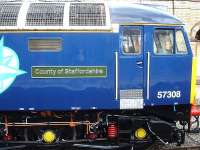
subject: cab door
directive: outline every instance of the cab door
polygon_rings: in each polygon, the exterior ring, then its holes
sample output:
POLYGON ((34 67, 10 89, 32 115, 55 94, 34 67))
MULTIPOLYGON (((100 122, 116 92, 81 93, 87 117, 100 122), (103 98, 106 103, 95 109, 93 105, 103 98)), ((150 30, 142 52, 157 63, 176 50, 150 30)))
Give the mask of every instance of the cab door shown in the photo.
POLYGON ((144 72, 143 41, 143 27, 141 26, 121 26, 120 29, 120 39, 119 62, 119 80, 120 108, 123 109, 136 109, 143 108, 143 102, 144 76, 144 72))
POLYGON ((152 40, 148 41, 150 45, 149 49, 147 53, 147 70, 146 77, 147 75, 146 92, 146 101, 147 105, 151 105, 152 106, 157 105, 188 104, 190 97, 190 88, 191 78, 192 54, 188 39, 186 33, 182 27, 151 27, 152 36, 152 40))

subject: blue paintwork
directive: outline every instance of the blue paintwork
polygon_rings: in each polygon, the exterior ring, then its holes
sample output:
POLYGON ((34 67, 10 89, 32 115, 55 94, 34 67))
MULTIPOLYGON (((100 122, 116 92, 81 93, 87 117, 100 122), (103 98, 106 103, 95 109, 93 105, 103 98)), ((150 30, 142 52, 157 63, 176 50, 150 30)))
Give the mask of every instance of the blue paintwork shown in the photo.
MULTIPOLYGON (((146 106, 166 105, 189 104, 190 100, 190 90, 191 76, 192 56, 192 52, 186 33, 183 29, 183 27, 167 27, 145 26, 139 26, 141 27, 133 26, 127 26, 133 29, 137 28, 141 30, 143 34, 142 35, 142 44, 143 42, 142 50, 142 54, 138 55, 127 56, 122 53, 122 46, 120 50, 120 54, 119 65, 120 63, 119 79, 120 89, 144 89, 144 102, 146 106), (175 54, 169 56, 159 55, 154 54, 153 49, 153 33, 156 28, 169 29, 180 29, 184 31, 186 43, 187 43, 188 54, 185 55, 175 54), (158 91, 181 91, 181 98, 170 98, 158 99, 157 96, 158 91), (149 99, 147 99, 147 52, 150 52, 150 95, 149 99), (139 60, 143 62, 142 68, 136 64, 139 60)), ((121 27, 120 30, 121 34, 122 34, 124 27, 121 27)))
POLYGON ((91 107, 95 107, 103 109, 119 108, 118 103, 114 100, 115 94, 115 72, 115 60, 114 62, 115 52, 118 48, 119 35, 111 33, 39 33, 14 33, 12 34, 1 34, 0 36, 4 36, 5 40, 4 45, 8 46, 16 52, 19 58, 21 68, 27 72, 27 74, 17 77, 15 81, 10 88, 0 95, 0 110, 15 110, 23 107, 26 111, 29 108, 33 108, 36 110, 67 110, 72 108, 70 107, 79 107, 83 109, 90 109, 91 107), (94 78, 60 79, 31 79, 31 66, 71 66, 107 66, 108 70, 108 74, 107 78, 94 78), (30 52, 28 49, 28 38, 37 38, 38 37, 57 37, 62 38, 62 52, 30 52))
MULTIPOLYGON (((145 32, 147 33, 145 41, 146 41, 146 47, 145 49, 150 52, 151 55, 150 60, 150 96, 149 100, 146 100, 146 105, 170 105, 185 104, 189 104, 190 102, 190 88, 191 82, 192 56, 192 52, 191 48, 189 44, 189 41, 183 28, 184 27, 162 27, 148 26, 150 27, 145 27, 145 32), (163 55, 157 55, 153 53, 153 46, 152 42, 153 34, 151 34, 156 28, 163 29, 173 29, 175 30, 180 29, 184 31, 184 34, 187 46, 188 52, 188 54, 184 54, 182 55, 178 54, 168 55, 169 56, 163 55), (157 96, 158 91, 181 91, 181 97, 179 98, 170 98, 158 99, 157 96)), ((147 61, 146 63, 145 67, 146 65, 147 67, 147 61)))
MULTIPOLYGON (((27 109, 32 108, 36 110, 68 110, 74 107, 82 109, 88 109, 95 107, 98 109, 119 109, 119 99, 115 101, 115 72, 115 52, 119 53, 119 89, 144 89, 144 101, 145 105, 162 105, 189 104, 192 54, 186 34, 185 35, 188 51, 188 55, 156 56, 153 52, 153 34, 155 26, 150 25, 146 26, 129 26, 129 28, 139 28, 142 33, 142 54, 133 56, 126 56, 122 53, 121 36, 123 29, 121 25, 119 33, 104 32, 76 33, 69 33, 65 32, 61 33, 8 33, 0 34, 0 38, 4 36, 4 45, 14 50, 19 58, 20 68, 28 73, 17 77, 13 84, 4 92, 0 94, 0 110, 17 110, 21 108, 27 109), (31 79, 31 66, 107 66, 108 72, 107 78, 87 78, 65 79, 31 79), (62 38, 62 51, 58 52, 30 52, 28 49, 28 38, 45 38, 62 38), (156 96, 157 92, 162 90, 167 91, 180 90, 182 93, 180 99, 165 99, 159 100, 156 96), (147 90, 147 52, 151 52, 150 77, 150 99, 146 100, 147 90), (135 65, 139 61, 143 61, 143 66, 135 65)), ((167 24, 168 27, 160 27, 173 29, 178 28, 184 29, 180 27, 169 26, 171 24, 182 25, 183 23, 173 16, 154 8, 136 4, 118 3, 109 3, 111 19, 111 23, 126 24, 138 23, 139 24, 167 24)))
POLYGON ((133 4, 124 2, 120 2, 114 3, 111 2, 109 5, 111 18, 111 22, 114 23, 125 24, 130 23, 134 23, 157 24, 184 24, 180 20, 168 13, 152 7, 138 4, 133 4))
MULTIPOLYGON (((120 100, 115 100, 115 52, 117 51, 119 55, 119 89, 133 89, 144 88, 144 102, 146 106, 153 105, 166 105, 185 104, 189 104, 192 55, 186 33, 185 38, 187 43, 188 55, 159 56, 153 54, 153 44, 152 39, 155 26, 130 26, 127 28, 137 28, 141 30, 142 34, 142 53, 135 56, 125 56, 122 52, 121 37, 124 27, 121 27, 119 33, 9 33, 1 34, 5 39, 4 45, 13 49, 18 54, 21 69, 28 73, 17 77, 13 84, 4 93, 0 94, 0 110, 17 110, 21 108, 27 109, 32 108, 36 110, 69 110, 73 107, 77 107, 81 109, 90 109, 95 106, 98 109, 119 109, 119 104, 120 100), (38 79, 31 79, 31 66, 71 66, 108 66, 108 73, 107 78, 92 78, 38 79), (62 51, 58 52, 30 52, 28 49, 28 38, 47 38, 55 37, 62 38, 62 51), (180 90, 182 93, 180 99, 163 99, 161 100, 156 97, 157 92, 162 90, 167 91, 180 90), (150 79, 150 99, 146 100, 147 65, 147 52, 151 52, 150 79), (135 64, 139 61, 143 61, 143 66, 138 66, 135 64)), ((179 28, 183 31, 182 27, 160 27, 163 28, 171 28, 169 29, 179 28)))
MULTIPOLYGON (((126 26, 122 26, 120 29, 120 41, 119 60, 119 86, 121 90, 130 89, 143 89, 144 87, 144 81, 143 83, 144 77, 144 71, 143 64, 141 65, 137 65, 137 62, 143 62, 143 45, 141 48, 141 53, 136 55, 128 55, 123 53, 122 38, 123 30, 128 29, 135 29, 140 30, 141 34, 143 35, 143 31, 143 27, 139 27, 135 26, 136 27, 126 26), (124 80, 125 79, 127 80, 124 80)), ((143 36, 142 37, 141 41, 143 41, 143 36)))

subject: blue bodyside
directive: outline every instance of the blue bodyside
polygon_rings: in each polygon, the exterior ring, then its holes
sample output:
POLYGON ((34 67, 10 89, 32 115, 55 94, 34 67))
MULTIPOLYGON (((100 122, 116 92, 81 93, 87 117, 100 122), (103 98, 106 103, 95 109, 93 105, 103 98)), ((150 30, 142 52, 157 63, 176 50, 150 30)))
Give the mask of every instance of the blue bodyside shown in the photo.
MULTIPOLYGON (((144 28, 145 36, 145 47, 146 53, 149 52, 150 56, 150 93, 149 98, 150 99, 146 100, 146 105, 152 105, 150 106, 159 105, 168 105, 189 104, 190 102, 190 93, 191 83, 192 61, 192 51, 186 33, 183 28, 184 27, 163 27, 149 26, 144 28), (187 54, 182 54, 160 55, 156 55, 153 51, 153 33, 157 28, 162 29, 178 30, 182 30, 183 32, 187 48, 187 54), (179 98, 176 97, 172 98, 167 98, 166 94, 165 98, 159 99, 158 96, 158 92, 160 91, 172 91, 170 92, 176 91, 180 91, 180 94, 181 93, 179 98)), ((147 61, 145 61, 145 73, 147 77, 147 62, 147 61)), ((145 84, 145 89, 147 89, 146 85, 145 84)), ((145 53, 145 57, 147 58, 147 56, 145 53)), ((146 77, 145 83, 147 81, 146 77)))
POLYGON ((77 107, 85 109, 89 109, 92 107, 107 109, 118 108, 118 103, 114 100, 115 94, 114 86, 115 88, 115 60, 114 62, 115 52, 118 48, 118 34, 108 33, 62 33, 56 34, 52 33, 17 33, 15 34, 1 34, 5 39, 4 45, 10 47, 18 54, 20 63, 20 68, 26 71, 28 73, 17 77, 15 81, 10 88, 0 95, 0 110, 15 110, 21 108, 27 109, 32 107, 36 110, 65 110, 70 109, 73 107, 77 107), (108 73, 106 78, 90 78, 60 79, 31 79, 31 66, 107 66, 108 73), (62 52, 30 52, 28 49, 28 39, 33 38, 38 38, 55 37, 62 38, 62 52))
MULTIPOLYGON (((119 84, 120 90, 133 89, 144 89, 144 68, 142 63, 139 67, 137 64, 138 62, 142 62, 144 61, 143 54, 144 56, 143 40, 143 36, 142 36, 141 41, 141 52, 140 54, 132 55, 124 54, 123 50, 122 39, 122 35, 120 39, 119 59, 119 84)), ((132 30, 133 29, 140 30, 142 35, 143 35, 143 28, 141 25, 140 27, 136 26, 123 26, 120 29, 121 36, 122 34, 124 29, 128 29, 132 30)))
MULTIPOLYGON (((158 56, 153 53, 153 33, 156 26, 129 26, 129 28, 137 29, 141 30, 142 35, 141 39, 142 43, 141 52, 139 55, 125 56, 122 51, 122 43, 121 33, 124 31, 122 26, 119 33, 66 33, 5 33, 0 34, 0 37, 4 36, 4 45, 14 50, 18 54, 21 69, 28 73, 16 77, 16 79, 12 85, 4 92, 0 96, 0 110, 17 110, 21 108, 26 110, 30 109, 41 110, 70 110, 74 108, 79 109, 93 109, 94 107, 97 109, 119 109, 120 96, 119 91, 129 89, 143 89, 144 106, 165 105, 189 104, 191 76, 192 55, 190 46, 186 34, 185 35, 188 50, 188 54, 184 55, 158 56), (31 77, 31 66, 107 66, 107 78, 59 78, 35 79, 31 77), (37 38, 62 38, 62 50, 59 52, 30 52, 28 48, 28 39, 37 38), (181 97, 173 99, 158 99, 157 96, 158 91, 181 91, 181 97), (148 67, 147 55, 148 51, 151 54, 150 59, 150 96, 147 100, 147 65, 148 67), (117 51, 119 68, 118 73, 119 77, 118 83, 118 98, 116 101, 116 53, 117 51), (141 66, 136 65, 137 63, 143 61, 141 66)), ((169 28, 173 29, 179 27, 160 27, 163 28, 169 28)))

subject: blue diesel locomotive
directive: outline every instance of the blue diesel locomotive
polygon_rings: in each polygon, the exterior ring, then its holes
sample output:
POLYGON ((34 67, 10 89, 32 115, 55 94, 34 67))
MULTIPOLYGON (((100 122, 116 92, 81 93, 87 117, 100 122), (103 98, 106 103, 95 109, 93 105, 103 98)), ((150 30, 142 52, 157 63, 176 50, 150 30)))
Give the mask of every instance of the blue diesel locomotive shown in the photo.
POLYGON ((195 99, 195 61, 183 23, 175 17, 150 6, 129 3, 79 2, 68 2, 64 0, 55 1, 47 0, 19 0, 10 2, 2 0, 0 4, 0 129, 0 143, 4 146, 9 144, 42 145, 54 145, 63 144, 81 148, 81 147, 105 149, 112 149, 124 147, 146 148, 157 140, 165 144, 175 142, 179 144, 184 143, 184 131, 176 127, 177 120, 182 124, 189 123, 191 107, 195 99))

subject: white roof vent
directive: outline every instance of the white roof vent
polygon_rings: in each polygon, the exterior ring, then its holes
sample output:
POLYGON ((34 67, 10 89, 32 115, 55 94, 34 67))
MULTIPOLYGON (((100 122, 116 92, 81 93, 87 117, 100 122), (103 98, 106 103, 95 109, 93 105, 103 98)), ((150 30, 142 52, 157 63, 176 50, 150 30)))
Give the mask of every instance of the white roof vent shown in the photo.
POLYGON ((76 0, 38 0, 41 2, 74 2, 78 0, 76 0))
POLYGON ((21 2, 23 0, 1 0, 0 3, 11 2, 21 2))
POLYGON ((18 15, 20 10, 21 4, 19 3, 0 3, 0 26, 16 26, 17 24, 18 15))
POLYGON ((54 0, 9 0, 12 2, 3 2, 5 3, 0 2, 0 30, 9 29, 14 30, 12 29, 18 30, 16 29, 23 30, 111 30, 111 23, 110 18, 109 9, 106 3, 72 2, 65 2, 68 0, 57 0, 57 2, 54 0), (15 2, 17 1, 23 1, 21 2, 15 2))
POLYGON ((71 3, 70 6, 69 23, 70 26, 106 26, 106 14, 105 5, 102 3, 71 3))
POLYGON ((26 26, 63 26, 64 7, 65 6, 64 3, 31 3, 28 10, 26 17, 26 26))

